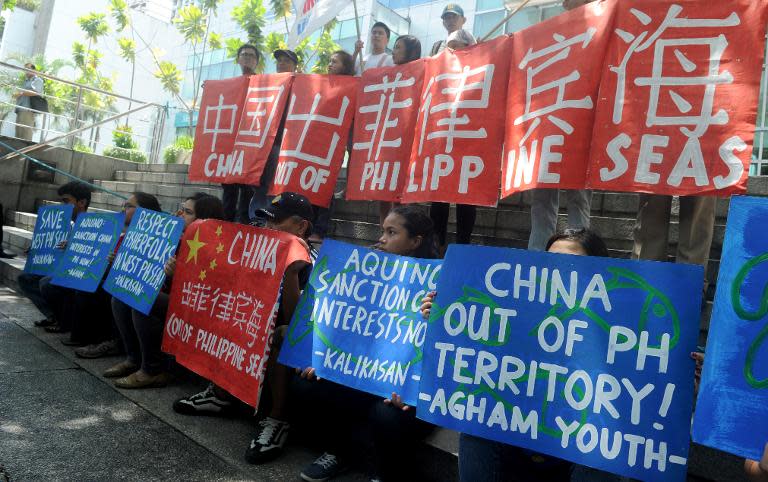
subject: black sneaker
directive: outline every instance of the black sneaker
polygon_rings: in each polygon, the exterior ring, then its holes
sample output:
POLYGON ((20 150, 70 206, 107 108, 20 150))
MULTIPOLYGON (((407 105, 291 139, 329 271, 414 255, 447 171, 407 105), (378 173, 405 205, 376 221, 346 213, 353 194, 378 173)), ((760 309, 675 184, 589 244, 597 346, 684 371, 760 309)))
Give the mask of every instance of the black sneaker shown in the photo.
POLYGON ((335 455, 326 452, 317 459, 300 474, 302 479, 309 482, 324 482, 342 473, 346 468, 335 455))
POLYGON ((245 455, 246 461, 252 464, 259 464, 273 460, 282 453, 283 447, 287 439, 288 433, 290 426, 287 422, 281 421, 270 417, 266 417, 258 423, 259 427, 255 436, 246 450, 245 455))
POLYGON ((215 393, 213 384, 209 384, 207 388, 203 391, 175 401, 172 408, 178 413, 188 415, 228 416, 234 413, 234 406, 232 401, 227 400, 217 397, 215 393))

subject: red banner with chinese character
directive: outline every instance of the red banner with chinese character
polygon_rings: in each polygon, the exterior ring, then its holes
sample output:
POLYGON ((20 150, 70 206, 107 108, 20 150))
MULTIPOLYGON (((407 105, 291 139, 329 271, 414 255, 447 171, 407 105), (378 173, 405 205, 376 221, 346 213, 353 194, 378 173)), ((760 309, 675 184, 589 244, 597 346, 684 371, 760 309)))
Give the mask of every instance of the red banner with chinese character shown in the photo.
POLYGON ((163 351, 174 355, 177 361, 196 373, 210 380, 251 406, 257 406, 267 360, 270 352, 270 338, 273 330, 279 290, 286 267, 298 260, 310 261, 307 250, 295 236, 287 233, 209 219, 193 223, 186 229, 177 258, 177 268, 174 276, 162 347, 163 351))
POLYGON ((403 202, 441 201, 488 206, 497 204, 504 130, 505 108, 512 40, 507 35, 496 39, 464 49, 454 51, 447 49, 437 56, 426 60, 424 83, 403 198, 403 202))
POLYGON ((355 117, 354 140, 351 157, 348 167, 347 200, 362 200, 400 201, 405 182, 422 89, 425 60, 419 60, 399 66, 371 69, 364 72, 361 79, 361 86, 357 95, 357 111, 355 117))
POLYGON ((233 156, 234 144, 241 118, 243 103, 249 83, 247 75, 223 80, 206 80, 203 91, 195 134, 195 142, 188 175, 191 181, 226 182, 229 177, 242 172, 243 157, 233 156))
POLYGON ((603 69, 592 146, 589 186, 596 189, 641 192, 676 195, 705 194, 721 195, 745 192, 752 149, 768 12, 766 2, 749 0, 704 3, 696 0, 627 0, 616 4, 618 8, 603 69))
POLYGON ((355 109, 359 78, 348 76, 324 75, 297 75, 294 81, 288 109, 282 143, 274 180, 270 193, 274 195, 284 192, 296 192, 304 195, 315 205, 328 208, 346 150, 355 109))
POLYGON ((504 158, 502 165, 502 197, 536 187, 574 189, 583 189, 586 183, 593 124, 601 73, 615 10, 605 2, 595 2, 555 17, 513 35, 513 52, 510 71, 504 158))

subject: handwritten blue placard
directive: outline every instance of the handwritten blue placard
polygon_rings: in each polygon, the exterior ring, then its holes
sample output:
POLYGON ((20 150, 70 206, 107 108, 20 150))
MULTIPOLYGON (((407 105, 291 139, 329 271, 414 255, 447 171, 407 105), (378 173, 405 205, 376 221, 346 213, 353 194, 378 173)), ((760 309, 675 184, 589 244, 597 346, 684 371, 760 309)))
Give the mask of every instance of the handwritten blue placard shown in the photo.
POLYGON ((733 197, 730 202, 729 212, 717 283, 717 288, 706 348, 706 353, 694 422, 693 439, 698 443, 748 458, 759 460, 768 441, 768 289, 768 239, 763 231, 768 222, 768 199, 752 197, 733 197))
POLYGON ((50 275, 53 271, 65 250, 55 248, 62 242, 66 240, 70 232, 73 206, 69 204, 62 204, 39 207, 30 249, 25 266, 24 272, 40 275, 50 275))
POLYGON ((124 226, 125 213, 85 213, 78 216, 65 250, 54 270, 52 284, 87 292, 95 292, 99 285, 109 265, 108 257, 114 250, 124 226))
POLYGON ((568 255, 500 248, 451 245, 443 265, 426 341, 417 416, 438 425, 643 480, 685 480, 695 364, 688 355, 696 346, 704 269, 699 266, 568 255))
POLYGON ((184 219, 155 211, 138 208, 119 248, 112 267, 104 284, 104 289, 118 299, 145 314, 149 313, 165 280, 164 265, 169 258, 174 255, 184 227, 184 219))
POLYGON ((295 311, 280 353, 279 363, 300 368, 314 367, 318 376, 356 389, 385 397, 395 392, 411 405, 416 403, 423 355, 422 350, 428 325, 419 312, 421 301, 427 292, 435 289, 443 261, 398 256, 328 239, 323 244, 309 282, 295 311))

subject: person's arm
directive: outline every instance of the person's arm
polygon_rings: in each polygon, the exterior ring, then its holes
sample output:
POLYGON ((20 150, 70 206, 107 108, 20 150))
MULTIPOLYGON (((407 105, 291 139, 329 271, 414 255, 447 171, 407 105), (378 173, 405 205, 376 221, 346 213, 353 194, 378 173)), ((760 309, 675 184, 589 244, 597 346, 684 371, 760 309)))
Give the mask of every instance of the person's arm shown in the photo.
POLYGON ((16 96, 19 97, 23 96, 30 97, 37 96, 42 94, 43 86, 42 79, 36 78, 31 81, 31 90, 21 89, 17 92, 16 96))
POLYGON ((768 482, 768 443, 766 443, 761 461, 751 460, 745 460, 744 468, 747 475, 750 480, 756 482, 768 482))

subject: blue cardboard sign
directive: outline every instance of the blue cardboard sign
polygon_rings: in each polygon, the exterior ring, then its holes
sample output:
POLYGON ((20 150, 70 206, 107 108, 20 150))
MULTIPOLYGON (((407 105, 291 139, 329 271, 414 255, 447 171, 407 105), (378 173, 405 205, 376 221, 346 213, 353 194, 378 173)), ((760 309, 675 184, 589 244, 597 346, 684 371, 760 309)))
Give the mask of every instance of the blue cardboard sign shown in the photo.
POLYGON ((165 281, 164 265, 169 258, 174 255, 184 228, 184 222, 182 218, 151 210, 138 208, 134 214, 130 225, 118 250, 112 267, 104 284, 104 289, 118 299, 144 314, 149 313, 165 281))
POLYGON ((697 341, 703 270, 700 266, 568 255, 489 247, 450 245, 431 314, 422 373, 417 415, 427 422, 642 480, 685 480, 695 363, 689 357, 697 341))
POLYGON ((46 276, 52 273, 64 251, 56 248, 61 242, 66 240, 70 232, 72 215, 74 207, 69 204, 41 206, 38 211, 31 244, 24 270, 28 273, 46 276))
POLYGON ((309 282, 295 311, 280 352, 279 363, 299 368, 314 367, 318 376, 360 390, 386 397, 395 392, 411 405, 416 403, 423 356, 422 350, 428 325, 419 312, 421 301, 427 292, 435 289, 441 268, 442 260, 420 259, 394 255, 327 239, 323 244, 309 282))
POLYGON ((717 286, 693 428, 694 442, 759 461, 768 438, 768 288, 768 240, 764 232, 768 217, 768 199, 752 197, 733 197, 730 202, 727 224, 718 277, 717 286))
POLYGON ((65 250, 52 274, 52 284, 87 292, 95 292, 100 284, 109 265, 108 257, 114 250, 124 226, 125 213, 85 213, 78 216, 65 250))

